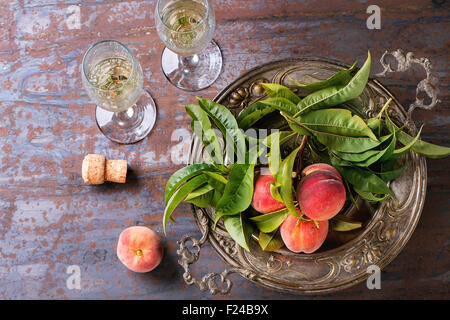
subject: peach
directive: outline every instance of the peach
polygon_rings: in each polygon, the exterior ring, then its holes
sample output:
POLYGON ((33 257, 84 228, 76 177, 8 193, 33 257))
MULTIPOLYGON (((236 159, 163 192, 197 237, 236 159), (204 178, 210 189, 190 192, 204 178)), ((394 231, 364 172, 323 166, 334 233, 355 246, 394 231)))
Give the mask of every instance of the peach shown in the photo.
POLYGON ((330 219, 336 215, 341 210, 345 203, 346 199, 346 190, 343 184, 342 178, 337 170, 330 165, 323 163, 317 163, 306 167, 302 171, 303 177, 297 187, 297 198, 299 202, 302 213, 314 220, 322 221, 330 219))
POLYGON ((321 221, 331 219, 340 212, 345 203, 346 197, 345 188, 341 182, 331 179, 326 180, 316 180, 309 183, 307 188, 302 186, 302 183, 297 191, 297 198, 300 204, 300 208, 305 215, 312 219, 321 221))
POLYGON ((327 180, 333 180, 337 181, 341 183, 340 177, 338 176, 334 173, 330 171, 326 170, 318 170, 313 172, 302 178, 300 182, 301 185, 303 189, 307 189, 318 181, 327 180))
POLYGON ((302 175, 305 176, 310 174, 316 171, 321 170, 325 170, 329 171, 333 173, 342 181, 342 179, 338 171, 332 166, 328 164, 324 163, 316 163, 305 167, 302 171, 302 175))
POLYGON ((314 221, 306 221, 301 218, 295 217, 293 215, 289 214, 283 222, 280 229, 282 239, 286 247, 291 251, 297 253, 302 252, 307 253, 311 253, 317 250, 323 243, 327 237, 328 229, 328 221, 318 221, 318 228, 314 221))
POLYGON ((163 247, 159 235, 150 228, 142 226, 133 226, 126 229, 120 234, 117 247, 117 255, 120 261, 129 269, 135 272, 143 273, 151 271, 159 265, 163 256, 163 247))
POLYGON ((254 188, 253 196, 252 201, 252 207, 257 211, 263 213, 269 213, 280 210, 285 208, 285 204, 273 198, 270 192, 271 182, 275 182, 274 177, 270 174, 261 174, 256 180, 254 188))

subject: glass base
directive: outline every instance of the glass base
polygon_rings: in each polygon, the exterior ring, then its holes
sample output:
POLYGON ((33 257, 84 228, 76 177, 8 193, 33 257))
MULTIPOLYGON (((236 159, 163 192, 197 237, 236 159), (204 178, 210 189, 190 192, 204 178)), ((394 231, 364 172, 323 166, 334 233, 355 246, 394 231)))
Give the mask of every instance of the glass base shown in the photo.
POLYGON ((213 39, 206 48, 200 52, 191 56, 179 56, 174 52, 167 48, 165 48, 162 54, 162 59, 161 63, 163 72, 168 80, 175 86, 186 91, 198 91, 206 88, 213 84, 220 74, 222 66, 222 55, 220 49, 213 39))
POLYGON ((97 124, 101 132, 108 138, 116 143, 127 144, 135 143, 145 138, 152 129, 156 120, 156 107, 154 101, 148 91, 144 89, 142 95, 136 103, 126 111, 117 113, 105 110, 97 106, 96 109, 96 118, 97 124))

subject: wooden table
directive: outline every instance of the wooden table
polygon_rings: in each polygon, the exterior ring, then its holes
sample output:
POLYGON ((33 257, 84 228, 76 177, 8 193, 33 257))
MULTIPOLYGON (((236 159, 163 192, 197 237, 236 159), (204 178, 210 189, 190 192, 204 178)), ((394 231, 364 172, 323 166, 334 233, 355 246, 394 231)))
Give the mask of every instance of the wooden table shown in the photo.
MULTIPOLYGON (((174 214, 178 224, 170 224, 164 243, 166 253, 162 264, 150 274, 137 274, 126 270, 115 255, 118 234, 125 228, 134 225, 149 225, 162 234, 163 194, 166 180, 179 166, 172 161, 186 153, 190 140, 189 118, 180 105, 194 102, 195 95, 211 98, 243 72, 268 61, 304 55, 330 57, 351 64, 355 59, 362 63, 369 48, 373 56, 372 75, 383 70, 378 61, 385 49, 401 49, 414 52, 416 56, 430 58, 440 79, 440 104, 432 111, 417 110, 413 117, 419 123, 425 123, 423 139, 450 147, 449 32, 449 1, 384 1, 381 5, 381 30, 369 30, 366 25, 368 1, 363 0, 307 1, 252 0, 215 0, 216 25, 215 37, 224 54, 223 72, 212 88, 194 94, 181 91, 168 83, 161 71, 160 58, 163 46, 155 30, 154 15, 155 1, 109 1, 0 0, 0 298, 9 299, 206 299, 211 296, 185 284, 182 278, 182 268, 177 264, 176 241, 186 234, 200 236, 188 205, 181 205, 174 214), (81 58, 89 45, 102 39, 116 39, 129 46, 142 65, 146 83, 157 104, 158 116, 154 129, 144 141, 134 145, 113 144, 98 131, 94 117, 94 107, 82 87, 80 73, 81 58), (126 185, 85 186, 80 175, 82 158, 89 153, 100 153, 111 159, 127 158, 131 169, 126 185), (66 287, 67 268, 72 265, 80 266, 81 290, 66 287), (80 9, 80 25, 76 19, 73 3, 80 9)), ((319 298, 360 299, 449 298, 450 242, 449 238, 450 176, 447 160, 428 160, 428 186, 426 202, 418 227, 403 251, 382 273, 382 290, 368 290, 364 283, 338 293, 319 298)), ((426 75, 418 68, 410 72, 392 76, 382 81, 406 107, 414 100, 416 84, 426 75)), ((280 299, 309 298, 281 294, 261 288, 235 274, 234 286, 229 297, 237 299, 280 299)), ((207 245, 196 268, 196 275, 221 271, 227 266, 207 245)))

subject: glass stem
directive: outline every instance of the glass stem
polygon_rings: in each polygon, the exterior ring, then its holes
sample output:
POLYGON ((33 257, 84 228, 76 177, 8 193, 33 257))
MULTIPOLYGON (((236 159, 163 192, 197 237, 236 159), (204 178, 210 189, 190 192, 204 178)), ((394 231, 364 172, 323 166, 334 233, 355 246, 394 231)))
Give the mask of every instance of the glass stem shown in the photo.
POLYGON ((141 120, 142 122, 142 117, 139 116, 139 113, 137 109, 136 111, 136 104, 124 111, 114 113, 113 120, 116 120, 120 127, 125 128, 131 127, 135 127, 141 120))
POLYGON ((192 69, 196 67, 198 65, 199 61, 200 60, 198 55, 196 54, 189 56, 179 56, 179 61, 181 65, 182 65, 184 69, 192 69))

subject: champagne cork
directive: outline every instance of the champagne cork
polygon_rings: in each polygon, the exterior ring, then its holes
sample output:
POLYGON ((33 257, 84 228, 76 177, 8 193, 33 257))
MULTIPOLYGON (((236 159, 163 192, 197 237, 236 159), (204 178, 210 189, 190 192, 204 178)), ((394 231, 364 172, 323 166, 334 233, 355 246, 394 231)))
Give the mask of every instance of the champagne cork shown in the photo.
POLYGON ((125 160, 106 160, 105 175, 105 180, 118 183, 125 183, 126 181, 127 167, 127 161, 125 160))
POLYGON ((96 154, 87 154, 83 160, 82 167, 82 175, 83 181, 87 184, 101 184, 105 182, 103 181, 108 181, 120 183, 126 183, 127 165, 127 160, 108 160, 103 156, 96 154))
POLYGON ((103 184, 104 182, 105 163, 106 161, 105 157, 100 155, 94 154, 87 154, 83 160, 82 167, 82 177, 85 183, 90 184, 103 184))

